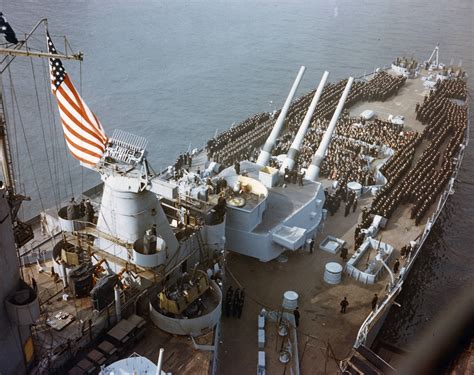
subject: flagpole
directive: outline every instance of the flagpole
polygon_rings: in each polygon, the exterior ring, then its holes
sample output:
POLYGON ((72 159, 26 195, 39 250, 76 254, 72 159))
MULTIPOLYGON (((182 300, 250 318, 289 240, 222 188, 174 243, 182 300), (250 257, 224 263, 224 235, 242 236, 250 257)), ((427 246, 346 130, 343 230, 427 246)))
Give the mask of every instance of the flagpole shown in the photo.
POLYGON ((42 52, 32 52, 28 50, 15 50, 7 48, 0 48, 0 53, 9 56, 26 56, 33 57, 56 58, 83 61, 83 53, 81 52, 72 55, 54 54, 42 52))
POLYGON ((32 35, 37 29, 43 23, 47 32, 47 19, 43 18, 37 22, 37 23, 32 29, 25 37, 25 39, 20 41, 16 44, 14 48, 0 48, 0 55, 6 55, 0 62, 0 74, 4 72, 15 58, 15 57, 20 56, 32 57, 47 58, 58 58, 70 60, 76 60, 83 61, 83 53, 79 52, 75 54, 63 54, 53 55, 49 53, 42 52, 30 51, 27 46, 26 49, 21 49, 32 35), (5 62, 9 55, 13 57, 10 60, 5 63, 5 62))

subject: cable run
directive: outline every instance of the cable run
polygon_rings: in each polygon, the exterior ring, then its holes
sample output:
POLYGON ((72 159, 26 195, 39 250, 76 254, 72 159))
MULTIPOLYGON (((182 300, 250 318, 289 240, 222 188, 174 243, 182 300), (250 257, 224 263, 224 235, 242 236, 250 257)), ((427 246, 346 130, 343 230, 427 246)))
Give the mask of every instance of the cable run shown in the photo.
MULTIPOLYGON (((40 121, 44 148, 50 179, 52 185, 53 195, 57 195, 51 168, 49 155, 48 150, 46 143, 46 139, 42 114, 40 103, 38 88, 36 80, 36 76, 34 68, 33 59, 34 58, 30 57, 30 61, 31 65, 35 91, 40 121)), ((57 209, 59 209, 58 203, 56 205, 57 209)))
POLYGON ((54 174, 55 178, 54 181, 58 187, 58 196, 56 197, 58 206, 61 202, 61 187, 59 175, 58 158, 56 154, 57 152, 57 147, 55 146, 57 143, 56 139, 56 135, 54 131, 54 120, 53 116, 51 98, 49 92, 48 72, 45 64, 45 60, 41 59, 42 63, 45 93, 48 108, 47 112, 50 129, 50 137, 52 141, 52 152, 53 158, 54 174))
POLYGON ((44 206, 37 178, 31 153, 25 130, 24 125, 19 108, 18 102, 11 74, 10 68, 8 68, 9 75, 12 92, 18 114, 18 116, 20 123, 28 155, 32 170, 36 187, 42 210, 44 211, 44 206))

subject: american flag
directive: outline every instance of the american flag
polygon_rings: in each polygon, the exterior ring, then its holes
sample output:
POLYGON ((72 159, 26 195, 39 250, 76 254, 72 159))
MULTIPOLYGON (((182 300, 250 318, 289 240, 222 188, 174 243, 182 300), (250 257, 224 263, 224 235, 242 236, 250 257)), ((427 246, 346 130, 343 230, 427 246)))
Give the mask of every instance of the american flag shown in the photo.
MULTIPOLYGON (((65 70, 61 61, 57 58, 50 58, 50 68, 51 88, 53 93, 56 97, 58 105, 66 142, 70 151, 74 157, 83 163, 95 166, 103 155, 107 142, 107 138, 100 122, 96 116, 89 108, 78 93, 65 70)), ((47 35, 47 41, 49 53, 54 54, 58 54, 48 32, 47 35)))

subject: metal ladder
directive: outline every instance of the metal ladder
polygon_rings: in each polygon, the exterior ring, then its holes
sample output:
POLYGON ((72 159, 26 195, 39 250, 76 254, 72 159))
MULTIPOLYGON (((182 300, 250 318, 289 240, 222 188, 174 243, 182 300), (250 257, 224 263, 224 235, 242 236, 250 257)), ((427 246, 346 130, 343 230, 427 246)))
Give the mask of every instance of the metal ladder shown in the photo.
POLYGON ((199 250, 201 258, 201 263, 203 264, 205 268, 209 267, 211 262, 208 245, 204 243, 201 232, 199 229, 196 233, 196 237, 198 242, 199 250))

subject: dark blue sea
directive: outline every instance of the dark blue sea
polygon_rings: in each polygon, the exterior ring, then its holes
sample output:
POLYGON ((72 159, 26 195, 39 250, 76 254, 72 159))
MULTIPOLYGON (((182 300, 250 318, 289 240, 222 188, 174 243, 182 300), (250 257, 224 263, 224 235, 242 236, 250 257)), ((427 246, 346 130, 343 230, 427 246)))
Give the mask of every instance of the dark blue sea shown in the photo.
MULTIPOLYGON (((100 119, 109 136, 117 128, 148 138, 148 159, 156 170, 171 164, 181 151, 201 146, 217 131, 221 131, 257 112, 268 111, 281 107, 300 65, 308 67, 298 94, 303 94, 317 85, 324 70, 329 70, 332 82, 351 75, 357 76, 388 64, 397 56, 412 56, 423 62, 428 58, 436 44, 440 44, 440 61, 460 65, 471 75, 470 89, 472 95, 474 85, 474 2, 470 0, 228 0, 224 1, 210 0, 74 0, 0 0, 0 7, 20 37, 42 17, 48 18, 50 32, 58 48, 64 50, 62 35, 66 35, 72 47, 85 53, 83 63, 67 61, 65 66, 83 97, 100 119)), ((19 57, 3 75, 4 94, 8 102, 12 146, 17 164, 15 170, 19 189, 32 196, 34 201, 25 205, 24 216, 29 217, 42 206, 49 207, 96 184, 99 177, 93 172, 85 170, 65 152, 55 106, 48 109, 48 93, 44 62, 19 57), (51 120, 51 112, 57 117, 55 125, 51 120)), ((405 348, 422 329, 435 329, 428 324, 460 289, 473 289, 474 239, 474 153, 472 143, 468 148, 456 187, 456 194, 450 198, 399 298, 402 307, 391 315, 381 334, 385 340, 405 348)), ((45 47, 44 33, 39 32, 29 45, 39 49, 45 47)))

